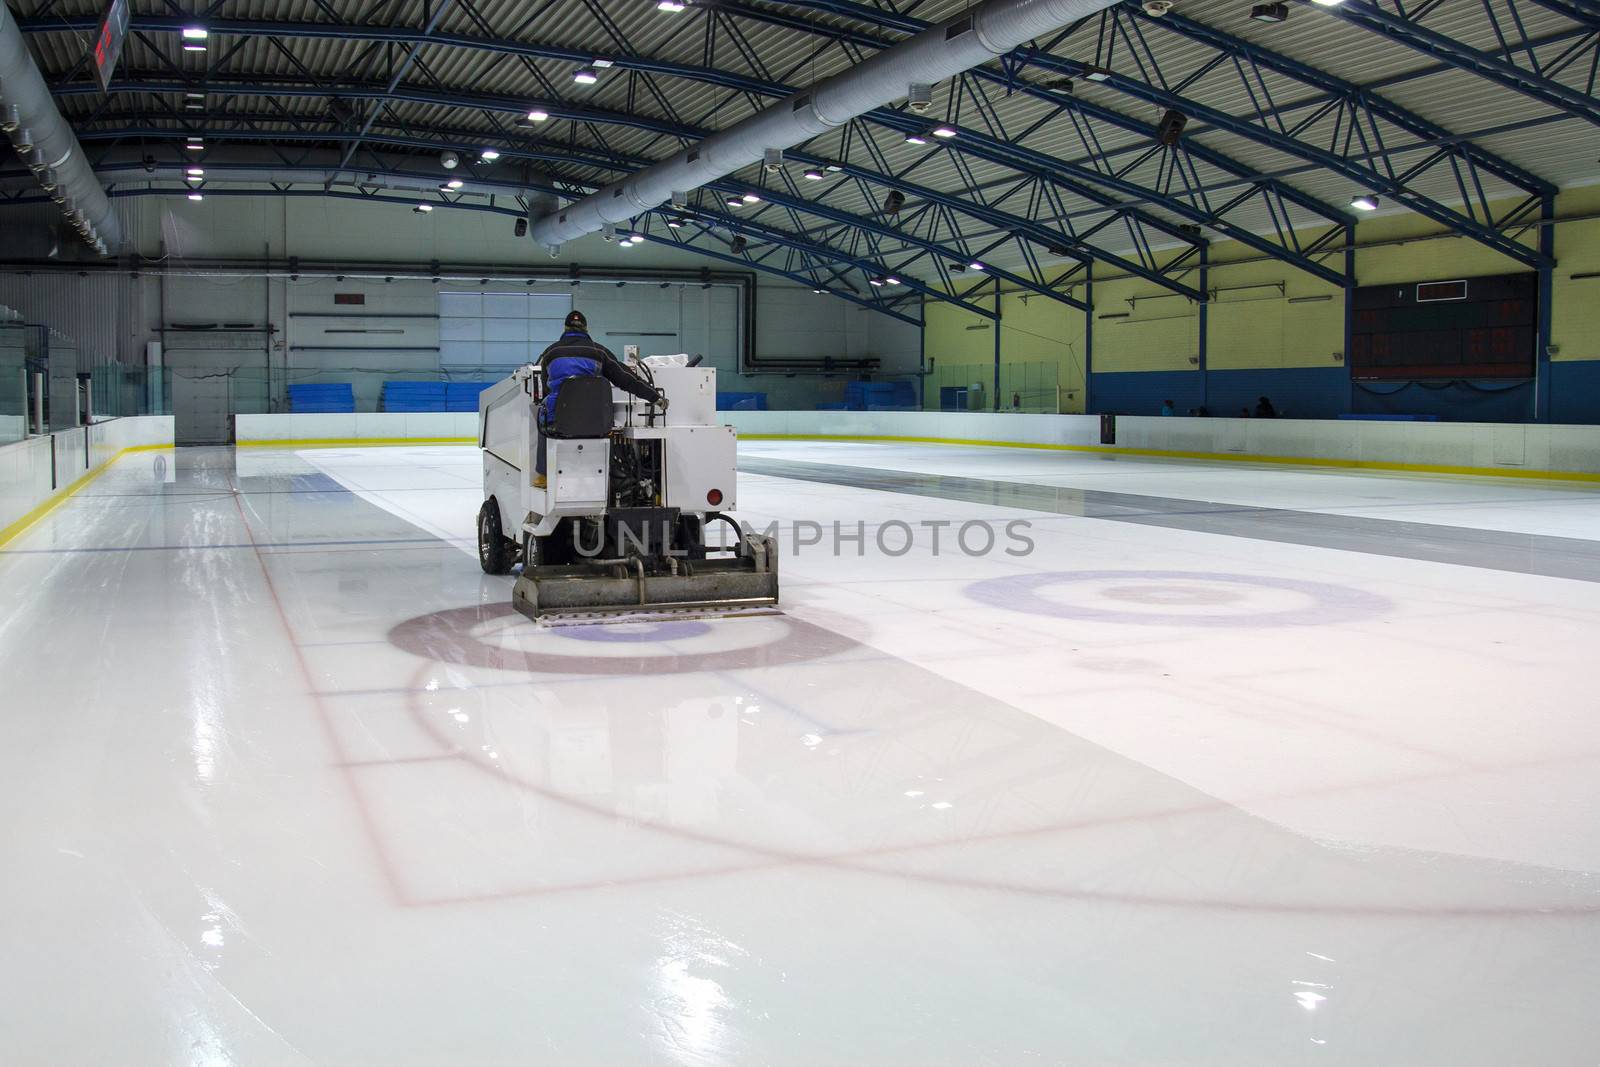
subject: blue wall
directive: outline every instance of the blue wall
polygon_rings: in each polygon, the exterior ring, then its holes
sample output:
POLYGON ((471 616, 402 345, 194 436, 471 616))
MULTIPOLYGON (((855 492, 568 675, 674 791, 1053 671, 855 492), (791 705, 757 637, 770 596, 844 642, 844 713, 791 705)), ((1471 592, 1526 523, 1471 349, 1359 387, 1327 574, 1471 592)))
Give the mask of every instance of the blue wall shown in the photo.
POLYGON ((1532 420, 1534 408, 1534 387, 1532 382, 1461 381, 1457 382, 1409 383, 1367 382, 1356 383, 1353 393, 1354 411, 1361 414, 1428 415, 1449 421, 1492 422, 1524 422, 1532 420))
POLYGON ((1093 373, 1090 394, 1093 413, 1108 412, 1135 415, 1157 415, 1164 399, 1172 399, 1179 416, 1204 404, 1214 417, 1237 416, 1242 408, 1254 409, 1258 396, 1268 396, 1281 416, 1299 418, 1333 418, 1349 409, 1350 388, 1344 367, 1210 371, 1203 382, 1200 371, 1093 373))
MULTIPOLYGON (((1211 371, 1203 384, 1199 371, 1094 373, 1091 378, 1090 412, 1138 415, 1158 415, 1163 400, 1172 399, 1179 416, 1204 404, 1214 417, 1237 416, 1243 406, 1253 410, 1258 396, 1268 395, 1281 416, 1295 418, 1334 418, 1347 413, 1433 415, 1451 421, 1514 422, 1530 420, 1533 408, 1533 383, 1478 382, 1399 385, 1395 383, 1351 383, 1344 367, 1211 371)), ((1551 363, 1551 423, 1600 424, 1600 361, 1551 363)))
POLYGON ((1600 361, 1556 362, 1550 364, 1551 384, 1551 422, 1600 424, 1600 361))

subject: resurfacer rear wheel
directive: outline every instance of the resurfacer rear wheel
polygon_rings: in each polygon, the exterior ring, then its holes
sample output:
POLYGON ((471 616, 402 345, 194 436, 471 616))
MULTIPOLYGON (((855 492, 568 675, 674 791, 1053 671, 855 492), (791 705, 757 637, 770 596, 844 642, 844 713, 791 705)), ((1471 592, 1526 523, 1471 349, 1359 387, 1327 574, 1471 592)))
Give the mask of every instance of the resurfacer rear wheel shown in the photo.
POLYGON ((485 501, 480 510, 477 523, 478 553, 482 570, 486 573, 500 575, 509 574, 517 552, 516 544, 504 536, 498 506, 493 497, 485 501))

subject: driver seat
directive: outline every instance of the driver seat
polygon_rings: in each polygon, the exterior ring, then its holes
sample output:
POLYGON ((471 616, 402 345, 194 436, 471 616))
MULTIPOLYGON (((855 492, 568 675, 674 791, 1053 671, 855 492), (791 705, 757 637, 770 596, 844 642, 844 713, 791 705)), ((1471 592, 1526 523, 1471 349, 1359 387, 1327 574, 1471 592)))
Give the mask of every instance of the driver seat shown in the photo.
POLYGON ((612 385, 608 380, 600 376, 571 377, 562 383, 556 402, 553 420, 545 431, 550 438, 573 439, 605 438, 613 427, 612 385))

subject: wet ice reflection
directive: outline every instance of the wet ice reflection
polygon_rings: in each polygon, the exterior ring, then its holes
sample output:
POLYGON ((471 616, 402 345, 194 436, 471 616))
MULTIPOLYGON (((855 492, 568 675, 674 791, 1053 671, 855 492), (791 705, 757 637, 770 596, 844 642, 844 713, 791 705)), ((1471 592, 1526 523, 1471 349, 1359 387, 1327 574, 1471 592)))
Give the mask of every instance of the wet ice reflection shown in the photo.
MULTIPOLYGON (((334 459, 264 456, 236 477, 224 454, 180 455, 177 480, 116 505, 61 509, 32 546, 96 552, 0 556, 0 590, 19 591, 0 644, 7 743, 0 753, 0 839, 9 866, 0 884, 0 1024, 15 1062, 723 1064, 985 1063, 1474 1064, 1581 1061, 1592 1043, 1590 979, 1599 942, 1592 842, 1596 736, 1582 664, 1596 620, 1588 585, 1171 531, 1050 518, 1035 561, 800 560, 785 572, 785 616, 657 628, 536 629, 507 610, 508 582, 481 576, 467 552, 424 534, 472 513, 472 451, 397 459, 351 449, 334 459), (1171 617, 1161 623, 1074 618, 965 597, 972 583, 1077 571, 1102 575, 1034 590, 1052 605, 1171 617), (1209 615, 1305 615, 1325 602, 1283 579, 1380 598, 1383 610, 1288 626, 1189 625, 1209 615)), ((938 517, 949 502, 752 478, 740 491, 752 513, 938 517)))

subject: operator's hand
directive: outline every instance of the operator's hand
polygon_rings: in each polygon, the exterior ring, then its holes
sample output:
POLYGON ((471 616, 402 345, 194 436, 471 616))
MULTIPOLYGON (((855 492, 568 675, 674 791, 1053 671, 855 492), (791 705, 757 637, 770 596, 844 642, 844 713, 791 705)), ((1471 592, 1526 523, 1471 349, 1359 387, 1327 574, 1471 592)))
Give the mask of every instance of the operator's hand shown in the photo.
POLYGON ((663 394, 659 396, 658 401, 659 406, 662 412, 665 413, 669 406, 669 398, 663 394))

